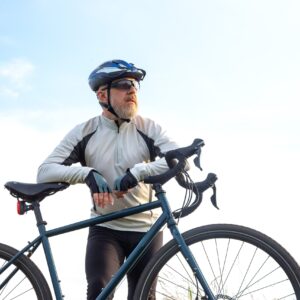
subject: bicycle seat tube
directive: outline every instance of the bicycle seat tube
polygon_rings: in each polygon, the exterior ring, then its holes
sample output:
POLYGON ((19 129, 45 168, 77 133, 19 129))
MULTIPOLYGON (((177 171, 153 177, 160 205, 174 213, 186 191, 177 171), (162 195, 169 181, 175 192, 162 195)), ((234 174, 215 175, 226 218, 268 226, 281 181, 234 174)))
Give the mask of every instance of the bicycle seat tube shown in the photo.
POLYGON ((56 299, 58 300, 62 300, 63 299, 62 292, 57 272, 52 254, 52 250, 51 249, 49 240, 46 234, 46 225, 47 223, 43 220, 41 212, 39 202, 35 200, 32 204, 37 223, 37 226, 42 240, 42 244, 43 246, 46 259, 54 290, 56 299))

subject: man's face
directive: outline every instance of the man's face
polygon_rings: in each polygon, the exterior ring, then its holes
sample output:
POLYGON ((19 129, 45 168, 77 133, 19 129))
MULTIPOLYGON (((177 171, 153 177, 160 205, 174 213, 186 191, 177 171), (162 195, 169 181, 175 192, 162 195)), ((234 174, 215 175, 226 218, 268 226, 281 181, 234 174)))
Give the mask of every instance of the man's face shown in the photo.
MULTIPOLYGON (((123 79, 117 80, 113 82, 110 91, 110 102, 113 108, 119 117, 123 119, 129 119, 135 116, 137 112, 138 106, 138 98, 137 94, 138 88, 138 82, 134 87, 135 81, 133 78, 125 78, 123 79)), ((105 94, 100 100, 107 103, 107 90, 105 90, 105 94)))

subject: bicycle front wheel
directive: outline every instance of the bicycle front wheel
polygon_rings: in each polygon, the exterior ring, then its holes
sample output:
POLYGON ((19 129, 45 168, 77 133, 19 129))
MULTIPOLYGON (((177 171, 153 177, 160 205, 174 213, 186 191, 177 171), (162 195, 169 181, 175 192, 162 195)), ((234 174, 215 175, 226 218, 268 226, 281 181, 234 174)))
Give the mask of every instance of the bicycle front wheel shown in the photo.
MULTIPOLYGON (((300 300, 300 275, 299 266, 287 251, 276 242, 267 236, 255 230, 241 226, 225 224, 219 224, 199 227, 183 233, 184 239, 194 256, 216 299, 226 300, 276 300, 282 299, 293 300, 300 300)), ((154 299, 158 300, 177 299, 207 299, 201 286, 182 255, 178 246, 175 241, 171 240, 156 253, 143 272, 136 289, 135 300, 154 299)))
MULTIPOLYGON (((52 300, 51 292, 47 283, 44 277, 40 271, 34 263, 26 256, 23 255, 15 261, 10 267, 0 274, 0 300, 20 299, 21 300, 52 300)), ((0 269, 7 264, 8 261, 15 256, 18 252, 17 250, 9 246, 0 243, 0 269)))

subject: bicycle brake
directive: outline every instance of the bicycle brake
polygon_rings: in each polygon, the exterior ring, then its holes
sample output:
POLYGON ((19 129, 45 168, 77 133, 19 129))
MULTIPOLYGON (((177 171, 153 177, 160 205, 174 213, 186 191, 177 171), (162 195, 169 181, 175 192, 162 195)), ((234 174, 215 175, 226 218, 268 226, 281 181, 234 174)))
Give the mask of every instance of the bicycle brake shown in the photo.
POLYGON ((219 209, 218 204, 217 206, 216 191, 216 186, 214 183, 211 188, 212 188, 213 192, 213 194, 210 199, 211 201, 211 202, 215 208, 219 209))
POLYGON ((193 161, 194 161, 194 165, 200 169, 201 171, 203 170, 200 164, 201 148, 200 146, 197 150, 196 155, 196 156, 193 161))

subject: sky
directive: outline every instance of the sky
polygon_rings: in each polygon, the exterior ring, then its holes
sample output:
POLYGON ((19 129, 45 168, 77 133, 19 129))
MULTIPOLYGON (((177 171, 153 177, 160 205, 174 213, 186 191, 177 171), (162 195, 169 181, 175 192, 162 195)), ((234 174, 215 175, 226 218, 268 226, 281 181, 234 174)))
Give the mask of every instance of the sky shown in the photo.
MULTIPOLYGON (((214 0, 210 1, 196 0, 109 1, 97 0, 78 1, 38 0, 0 0, 0 132, 1 136, 0 161, 0 182, 2 186, 8 181, 35 182, 37 168, 68 131, 78 124, 101 113, 101 109, 87 83, 87 79, 92 70, 104 61, 112 59, 124 59, 148 71, 139 93, 141 115, 155 119, 182 146, 190 144, 194 138, 202 138, 205 142, 202 158, 203 173, 191 171, 196 181, 203 180, 208 172, 215 172, 218 176, 217 187, 219 210, 215 210, 209 203, 209 193, 205 194, 203 203, 190 219, 180 221, 182 230, 210 223, 233 223, 251 227, 266 233, 285 247, 300 262, 299 224, 300 112, 298 103, 300 99, 300 1, 294 0, 214 0)), ((66 299, 85 299, 84 255, 87 231, 56 238, 51 242, 66 299)), ((43 201, 42 210, 50 228, 88 218, 90 206, 89 191, 85 185, 76 185, 43 201)), ((0 190, 0 241, 19 248, 37 235, 32 214, 17 217, 14 200, 4 188, 0 190)), ((173 183, 169 183, 167 193, 174 207, 180 203, 178 187, 173 183)), ((34 260, 47 272, 40 252, 34 260)))

